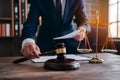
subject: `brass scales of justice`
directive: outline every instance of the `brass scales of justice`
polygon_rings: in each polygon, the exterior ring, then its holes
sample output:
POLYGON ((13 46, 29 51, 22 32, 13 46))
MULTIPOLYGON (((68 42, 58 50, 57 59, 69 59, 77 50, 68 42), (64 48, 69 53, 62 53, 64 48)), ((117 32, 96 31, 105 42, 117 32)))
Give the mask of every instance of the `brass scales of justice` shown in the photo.
MULTIPOLYGON (((96 50, 95 55, 90 61, 89 59, 89 63, 102 63, 103 61, 103 59, 99 58, 98 55, 98 32, 99 18, 99 11, 96 11, 96 50)), ((92 51, 88 38, 86 33, 85 36, 85 46, 88 46, 88 48, 81 49, 79 48, 81 43, 80 41, 77 48, 78 53, 79 52, 84 53, 88 53, 92 52, 92 51)))
MULTIPOLYGON (((117 51, 114 43, 112 39, 110 39, 112 38, 108 39, 108 34, 107 36, 102 47, 101 52, 112 53, 117 53, 118 51, 118 49, 117 51), (109 47, 108 48, 108 46, 109 46, 109 47)), ((96 53, 94 57, 88 62, 92 63, 102 63, 103 61, 103 59, 99 58, 97 52, 98 54, 98 32, 99 18, 99 11, 96 11, 96 18, 97 22, 96 25, 97 23, 96 34, 96 53)), ((112 37, 111 33, 109 28, 108 27, 108 32, 110 37, 112 37)), ((109 24, 104 24, 107 26, 111 25, 112 24, 116 22, 113 22, 109 24)))
POLYGON ((104 60, 99 57, 98 56, 98 31, 99 19, 99 11, 96 11, 96 52, 94 57, 90 60, 89 59, 89 63, 102 63, 103 61, 104 60))

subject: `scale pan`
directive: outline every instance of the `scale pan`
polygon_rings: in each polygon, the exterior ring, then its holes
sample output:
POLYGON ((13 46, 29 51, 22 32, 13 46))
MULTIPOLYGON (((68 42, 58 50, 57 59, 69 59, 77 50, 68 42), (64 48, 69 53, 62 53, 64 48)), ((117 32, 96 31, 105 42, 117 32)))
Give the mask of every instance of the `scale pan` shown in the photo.
POLYGON ((118 50, 114 49, 101 49, 101 53, 102 52, 114 53, 118 52, 118 50))
POLYGON ((91 49, 77 49, 78 52, 83 53, 89 53, 93 50, 91 49))

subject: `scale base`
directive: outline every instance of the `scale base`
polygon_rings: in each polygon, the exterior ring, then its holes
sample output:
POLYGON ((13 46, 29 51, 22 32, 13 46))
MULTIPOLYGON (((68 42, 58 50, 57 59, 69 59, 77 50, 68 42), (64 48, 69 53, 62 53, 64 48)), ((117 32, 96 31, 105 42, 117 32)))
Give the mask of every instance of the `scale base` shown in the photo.
POLYGON ((77 61, 73 59, 65 59, 61 61, 60 61, 57 59, 51 59, 47 61, 46 61, 44 65, 45 70, 46 69, 60 71, 71 70, 75 70, 79 68, 80 66, 80 65, 79 61, 77 61))
POLYGON ((103 61, 104 60, 97 57, 93 57, 90 61, 89 59, 89 63, 102 63, 103 61))

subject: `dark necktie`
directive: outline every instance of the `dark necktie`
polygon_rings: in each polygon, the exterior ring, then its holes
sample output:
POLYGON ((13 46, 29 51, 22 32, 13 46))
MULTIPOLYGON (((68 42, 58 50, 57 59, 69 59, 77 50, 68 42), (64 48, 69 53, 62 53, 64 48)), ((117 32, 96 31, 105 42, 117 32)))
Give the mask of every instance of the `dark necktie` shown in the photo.
POLYGON ((56 10, 58 18, 61 19, 62 17, 61 12, 62 14, 62 11, 61 0, 56 0, 56 10))

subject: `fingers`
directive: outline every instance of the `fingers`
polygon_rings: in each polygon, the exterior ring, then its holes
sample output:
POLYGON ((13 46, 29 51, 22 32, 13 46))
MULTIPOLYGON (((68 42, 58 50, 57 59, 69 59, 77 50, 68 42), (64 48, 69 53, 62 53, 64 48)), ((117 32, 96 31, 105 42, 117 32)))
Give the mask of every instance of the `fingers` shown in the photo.
POLYGON ((80 30, 80 33, 86 33, 86 28, 82 27, 79 27, 76 29, 80 30))
POLYGON ((80 33, 73 38, 79 41, 82 41, 85 37, 85 35, 80 33))
POLYGON ((40 50, 38 46, 36 44, 32 43, 26 43, 22 49, 21 50, 22 54, 26 57, 31 58, 39 58, 40 50))
POLYGON ((78 28, 80 31, 80 33, 79 33, 75 36, 73 38, 79 41, 82 41, 85 37, 86 33, 86 29, 83 27, 78 27, 78 28))

